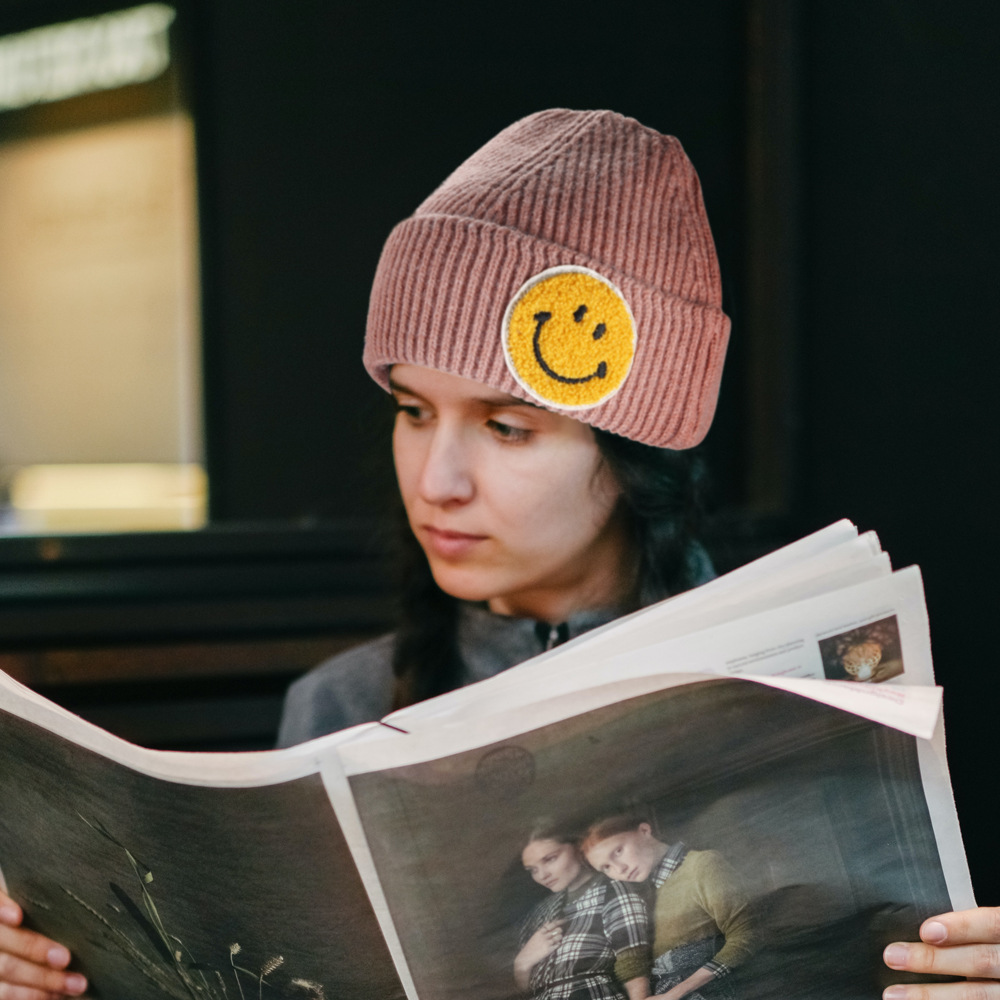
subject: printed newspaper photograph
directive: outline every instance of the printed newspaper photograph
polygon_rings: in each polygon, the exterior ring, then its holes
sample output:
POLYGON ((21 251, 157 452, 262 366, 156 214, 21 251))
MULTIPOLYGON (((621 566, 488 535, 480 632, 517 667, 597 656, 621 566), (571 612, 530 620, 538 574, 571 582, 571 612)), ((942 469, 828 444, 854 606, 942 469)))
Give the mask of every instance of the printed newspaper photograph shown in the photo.
MULTIPOLYGON (((475 748, 397 766, 367 766, 363 743, 343 749, 350 787, 415 996, 424 1000, 625 998, 631 981, 647 979, 650 992, 661 994, 684 982, 691 998, 867 1000, 899 976, 883 966, 880 952, 889 941, 913 938, 922 919, 952 907, 925 793, 916 738, 852 713, 752 681, 712 678, 653 691, 483 744, 488 721, 480 720, 475 748)), ((411 736, 396 742, 403 757, 411 736)))

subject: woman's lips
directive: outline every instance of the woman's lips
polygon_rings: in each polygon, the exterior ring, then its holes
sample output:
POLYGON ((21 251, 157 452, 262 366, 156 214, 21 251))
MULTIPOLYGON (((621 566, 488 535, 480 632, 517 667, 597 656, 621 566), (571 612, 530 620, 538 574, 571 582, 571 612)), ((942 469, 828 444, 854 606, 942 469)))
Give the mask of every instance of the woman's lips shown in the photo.
POLYGON ((478 535, 437 528, 427 525, 423 525, 422 530, 428 546, 434 553, 444 558, 456 558, 464 555, 481 542, 486 540, 487 536, 483 535, 478 535))

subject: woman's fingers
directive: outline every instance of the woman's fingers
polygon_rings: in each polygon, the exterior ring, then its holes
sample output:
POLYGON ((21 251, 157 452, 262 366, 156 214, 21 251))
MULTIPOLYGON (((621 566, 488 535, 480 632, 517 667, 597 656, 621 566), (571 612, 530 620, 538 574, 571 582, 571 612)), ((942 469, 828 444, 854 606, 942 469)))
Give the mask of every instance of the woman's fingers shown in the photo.
POLYGON ((0 890, 0 925, 14 926, 18 926, 21 922, 23 918, 23 913, 20 907, 4 893, 0 890))
POLYGON ((47 1000, 54 995, 80 996, 86 990, 86 979, 78 973, 64 971, 71 959, 70 953, 64 946, 36 932, 22 928, 23 912, 10 898, 0 892, 0 1000, 47 1000))
POLYGON ((891 986, 882 993, 883 1000, 998 1000, 1000 996, 1000 983, 991 981, 985 982, 960 981, 947 983, 900 985, 891 986))
POLYGON ((950 947, 941 947, 919 943, 895 943, 885 948, 884 959, 889 967, 896 970, 927 974, 962 976, 978 979, 1000 979, 1000 947, 994 944, 963 945, 950 947))
POLYGON ((891 986, 883 994, 884 1000, 1000 1000, 1000 934, 1000 908, 982 907, 975 909, 939 915, 924 922, 920 929, 921 942, 893 943, 885 949, 884 960, 891 969, 916 973, 967 977, 971 982, 964 982, 891 986))
POLYGON ((974 909, 943 914, 924 921, 920 930, 920 936, 923 941, 935 945, 957 945, 981 943, 1000 943, 1000 907, 980 907, 974 909))
POLYGON ((0 1000, 46 1000, 55 995, 79 996, 86 990, 86 979, 77 973, 66 973, 39 965, 17 957, 8 953, 0 952, 0 1000))
POLYGON ((62 970, 69 964, 71 955, 65 947, 35 932, 21 928, 0 926, 0 955, 10 955, 36 965, 45 966, 54 970, 62 970))

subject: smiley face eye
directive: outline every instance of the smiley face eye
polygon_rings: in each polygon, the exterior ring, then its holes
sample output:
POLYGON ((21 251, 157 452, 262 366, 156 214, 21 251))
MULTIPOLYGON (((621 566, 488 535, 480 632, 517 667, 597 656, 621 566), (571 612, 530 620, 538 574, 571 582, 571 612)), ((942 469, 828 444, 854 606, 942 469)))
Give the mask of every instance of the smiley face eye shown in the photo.
POLYGON ((581 304, 573 313, 574 322, 581 323, 587 311, 587 305, 581 304))
POLYGON ((593 332, 592 336, 595 341, 599 340, 603 336, 606 331, 606 325, 603 323, 599 323, 593 332))

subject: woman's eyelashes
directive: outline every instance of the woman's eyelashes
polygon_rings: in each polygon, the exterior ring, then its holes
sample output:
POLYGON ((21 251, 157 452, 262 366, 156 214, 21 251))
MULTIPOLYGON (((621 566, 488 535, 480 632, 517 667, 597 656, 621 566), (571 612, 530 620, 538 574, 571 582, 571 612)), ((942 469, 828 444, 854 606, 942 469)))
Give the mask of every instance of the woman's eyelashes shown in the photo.
POLYGON ((427 409, 417 402, 405 401, 393 396, 392 401, 394 412, 397 416, 401 414, 405 416, 414 422, 418 422, 426 418, 427 414, 427 409))
POLYGON ((487 421, 487 425, 498 438, 504 441, 514 443, 526 442, 532 436, 532 430, 528 428, 516 426, 496 418, 492 418, 487 421))
MULTIPOLYGON (((469 426, 477 425, 483 428, 493 437, 504 443, 518 444, 527 442, 535 434, 535 428, 524 426, 523 421, 515 416, 512 421, 502 413, 498 415, 480 413, 465 418, 469 426)), ((422 426, 430 423, 434 416, 434 411, 429 404, 407 397, 392 396, 391 400, 395 415, 405 417, 411 426, 422 426)))

